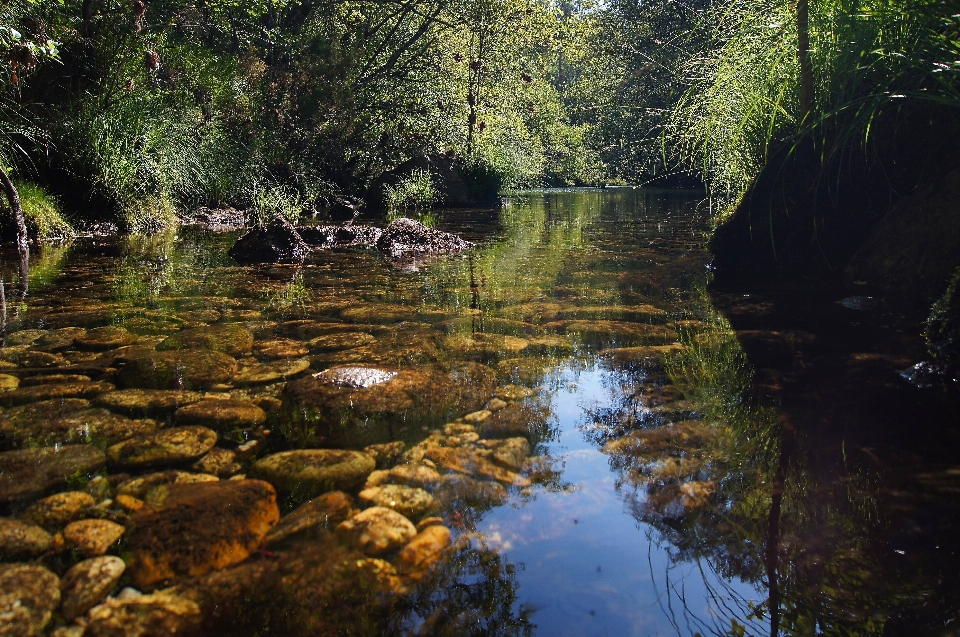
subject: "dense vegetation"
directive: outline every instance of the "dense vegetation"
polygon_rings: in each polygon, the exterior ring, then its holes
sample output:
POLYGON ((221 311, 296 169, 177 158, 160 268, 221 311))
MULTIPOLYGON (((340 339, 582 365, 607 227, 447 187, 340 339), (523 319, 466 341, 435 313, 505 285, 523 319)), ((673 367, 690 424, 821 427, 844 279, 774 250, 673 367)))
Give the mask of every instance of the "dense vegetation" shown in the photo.
MULTIPOLYGON (((453 157, 476 192, 543 185, 670 182, 678 174, 698 174, 714 192, 743 193, 775 150, 803 138, 819 138, 824 154, 861 145, 880 114, 928 102, 957 105, 960 20, 945 3, 917 0, 873 1, 740 0, 730 3, 618 0, 603 3, 535 0, 260 0, 252 2, 173 0, 9 0, 0 7, 0 162, 20 185, 29 181, 27 204, 50 215, 33 214, 33 232, 50 235, 65 231, 48 193, 80 217, 116 219, 130 229, 154 229, 199 206, 238 205, 260 219, 277 212, 291 216, 368 196, 369 184, 411 158, 424 155, 453 157)), ((392 183, 392 193, 436 194, 418 173, 410 183, 392 183)))

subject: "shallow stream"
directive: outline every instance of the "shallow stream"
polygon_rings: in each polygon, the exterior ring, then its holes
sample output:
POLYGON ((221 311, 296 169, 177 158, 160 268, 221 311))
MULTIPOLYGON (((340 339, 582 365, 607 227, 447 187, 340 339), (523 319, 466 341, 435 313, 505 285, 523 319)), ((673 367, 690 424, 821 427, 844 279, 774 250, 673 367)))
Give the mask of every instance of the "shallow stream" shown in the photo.
POLYGON ((372 250, 316 251, 303 266, 239 267, 225 254, 236 237, 188 227, 149 237, 80 240, 33 255, 25 294, 12 258, 2 268, 6 330, 0 361, 0 618, 24 634, 133 635, 138 624, 153 634, 308 635, 790 635, 955 634, 960 609, 958 399, 952 389, 914 387, 899 374, 924 356, 917 320, 868 290, 823 287, 709 291, 708 208, 696 193, 625 190, 520 192, 505 199, 502 210, 436 211, 430 221, 477 244, 463 255, 390 265, 372 250))

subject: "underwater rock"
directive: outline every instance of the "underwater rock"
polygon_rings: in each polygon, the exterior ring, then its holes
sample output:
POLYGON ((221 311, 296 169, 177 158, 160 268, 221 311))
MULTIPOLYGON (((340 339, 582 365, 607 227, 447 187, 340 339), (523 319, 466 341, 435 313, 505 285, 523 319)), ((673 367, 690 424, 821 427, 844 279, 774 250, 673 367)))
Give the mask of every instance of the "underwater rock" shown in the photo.
POLYGON ((25 377, 22 381, 23 386, 43 385, 57 383, 70 383, 87 382, 92 380, 90 376, 79 374, 47 374, 43 375, 25 377))
POLYGON ((36 557, 50 549, 54 538, 42 528, 19 520, 0 517, 0 559, 7 562, 36 557))
POLYGON ((182 471, 172 470, 147 474, 122 482, 117 487, 117 493, 121 495, 127 495, 142 499, 146 498, 151 491, 162 486, 174 484, 191 484, 201 482, 215 482, 219 479, 210 475, 193 473, 182 471))
POLYGON ((31 446, 52 446, 58 444, 67 444, 88 443, 104 448, 138 434, 150 434, 158 428, 158 424, 151 420, 132 420, 100 408, 93 408, 70 413, 47 420, 32 420, 20 423, 13 427, 8 426, 5 421, 0 420, 0 437, 5 448, 23 448, 31 446))
POLYGON ((294 359, 292 360, 276 360, 264 363, 257 363, 250 365, 244 365, 233 378, 233 382, 238 385, 247 385, 262 384, 291 378, 309 369, 311 361, 304 359, 294 359))
POLYGON ((501 358, 514 357, 528 349, 530 345, 530 340, 507 335, 475 333, 468 335, 452 335, 443 340, 445 349, 456 353, 461 357, 474 359, 486 362, 494 361, 501 358))
POLYGON ((92 608, 88 613, 87 624, 87 632, 92 637, 136 637, 176 635, 178 637, 189 637, 200 635, 201 615, 200 607, 194 602, 165 592, 160 592, 148 595, 133 595, 108 598, 101 604, 92 608))
POLYGON ((61 579, 62 613, 69 622, 83 614, 102 601, 119 580, 126 568, 122 559, 114 556, 102 556, 81 561, 70 568, 61 579))
POLYGON ((41 566, 26 564, 0 564, 0 634, 18 637, 29 637, 43 634, 44 629, 52 618, 53 612, 59 605, 61 597, 59 578, 49 570, 41 566))
POLYGON ((239 238, 228 253, 233 259, 242 264, 273 263, 302 263, 305 258, 310 251, 310 247, 306 244, 293 225, 277 215, 265 226, 253 228, 239 238))
POLYGON ((360 502, 366 506, 377 506, 391 509, 403 515, 411 520, 417 520, 433 511, 435 504, 434 498, 427 492, 422 489, 399 484, 386 484, 366 488, 359 493, 360 502))
POLYGON ((217 434, 213 430, 199 426, 185 426, 163 429, 151 434, 138 435, 108 448, 105 453, 111 464, 122 467, 142 467, 161 464, 172 464, 196 459, 208 452, 216 444, 217 434))
POLYGON ((261 408, 249 401, 227 399, 223 400, 213 399, 207 399, 181 408, 174 414, 178 424, 197 424, 219 429, 253 427, 264 423, 268 416, 261 408))
POLYGON ((212 570, 225 568, 245 560, 259 545, 267 533, 280 518, 274 488, 268 483, 258 480, 229 480, 220 482, 169 485, 165 496, 157 505, 145 507, 132 515, 128 546, 132 553, 131 574, 134 582, 142 587, 179 576, 200 576, 212 570))
POLYGON ((368 445, 393 441, 401 437, 402 430, 409 422, 428 427, 446 420, 459 401, 457 388, 448 375, 432 370, 406 370, 368 366, 337 366, 289 383, 283 390, 284 416, 281 426, 289 439, 302 446, 326 446, 361 448, 368 445))
POLYGON ((494 463, 488 456, 480 453, 476 450, 464 448, 434 448, 426 451, 424 457, 449 470, 490 479, 503 483, 519 487, 526 487, 531 485, 530 479, 494 463))
POLYGON ((412 320, 418 316, 416 308, 402 305, 386 304, 365 304, 346 308, 340 312, 340 318, 351 323, 370 324, 386 324, 412 320))
POLYGON ((376 506, 364 510, 336 526, 336 532, 341 541, 356 547, 371 557, 377 557, 399 549, 415 536, 417 532, 415 526, 403 515, 388 508, 376 506))
POLYGON ((55 487, 65 485, 69 480, 82 479, 98 471, 106 464, 106 457, 102 451, 91 445, 64 445, 56 447, 36 448, 12 451, 0 452, 0 503, 38 496, 55 487))
POLYGON ((124 386, 135 388, 170 389, 190 389, 201 388, 229 381, 237 373, 237 360, 221 352, 199 349, 184 350, 142 353, 124 360, 118 375, 124 386))
POLYGON ((376 339, 373 335, 365 332, 357 331, 359 332, 346 332, 323 334, 312 339, 308 343, 311 350, 318 353, 337 351, 370 345, 374 343, 376 339))
POLYGON ((130 345, 137 341, 139 337, 118 326, 104 326, 102 327, 86 330, 84 334, 76 336, 74 339, 76 346, 82 349, 99 350, 103 350, 130 345))
POLYGON ((105 393, 97 396, 95 401, 98 405, 133 416, 162 416, 174 411, 180 407, 200 401, 203 397, 202 393, 190 391, 138 389, 125 389, 105 393))
POLYGON ((439 483, 441 476, 436 470, 421 464, 410 463, 396 466, 388 470, 380 470, 372 472, 367 479, 365 488, 375 487, 386 484, 404 485, 429 490, 439 483))
POLYGON ((8 361, 22 368, 32 368, 55 367, 64 366, 69 364, 67 360, 61 355, 38 351, 28 350, 13 350, 11 347, 6 349, 0 349, 0 360, 8 361))
POLYGON ((425 255, 457 253, 470 248, 474 245, 452 234, 426 227, 412 219, 402 218, 394 221, 388 226, 376 241, 376 248, 387 257, 391 259, 401 259, 425 255))
POLYGON ((677 332, 662 325, 656 325, 623 321, 601 320, 571 320, 569 321, 558 321, 546 324, 544 328, 570 334, 575 334, 581 339, 592 344, 643 345, 660 345, 674 343, 678 338, 677 332))
POLYGON ((251 351, 254 341, 254 336, 252 332, 242 325, 235 323, 226 323, 195 328, 186 329, 168 337, 155 347, 159 351, 202 349, 211 350, 225 353, 232 356, 251 351))
POLYGON ((0 374, 0 392, 14 390, 18 388, 21 382, 19 378, 15 376, 7 374, 0 374))
POLYGON ((499 482, 480 481, 466 475, 458 474, 449 474, 442 477, 434 492, 434 496, 444 510, 459 510, 464 507, 486 509, 503 504, 508 500, 509 496, 505 488, 499 482))
POLYGON ((322 529, 332 531, 337 525, 350 517, 355 513, 353 499, 347 494, 341 491, 332 491, 312 499, 281 518, 277 525, 273 527, 264 539, 264 545, 269 546, 281 543, 289 539, 312 530, 322 529))
POLYGON ((298 358, 309 354, 310 350, 308 346, 304 343, 299 341, 277 339, 268 341, 259 341, 255 345, 257 355, 272 359, 285 359, 298 358))
POLYGON ((236 474, 240 472, 241 468, 240 464, 236 462, 236 453, 230 450, 216 447, 214 447, 190 467, 195 471, 223 477, 228 477, 236 474))
POLYGON ((0 405, 9 406, 48 400, 71 398, 89 398, 115 389, 113 384, 102 381, 91 381, 89 382, 58 383, 20 387, 14 390, 0 393, 0 405))
POLYGON ((20 519, 28 520, 44 528, 52 531, 60 528, 69 523, 79 519, 92 507, 96 504, 95 499, 88 493, 81 491, 69 491, 49 496, 32 504, 19 514, 20 519))
POLYGON ((447 527, 437 524, 433 524, 423 529, 401 549, 398 555, 399 573, 415 581, 423 578, 433 565, 440 561, 444 553, 451 544, 451 533, 447 527))
POLYGON ((113 545, 117 543, 126 530, 123 526, 109 520, 95 519, 86 519, 70 523, 64 528, 63 535, 64 539, 86 557, 95 557, 105 554, 113 545))
POLYGON ((252 467, 251 474, 269 482, 281 493, 290 497, 294 501, 302 501, 332 490, 350 491, 362 485, 367 477, 375 469, 375 461, 370 455, 357 451, 318 449, 300 449, 281 452, 267 456, 257 461, 252 467))
POLYGON ((548 410, 538 406, 519 403, 512 403, 494 412, 480 424, 479 431, 480 436, 485 439, 498 438, 511 438, 522 436, 534 442, 547 433, 550 414, 548 410))
POLYGON ((665 320, 668 315, 666 311, 651 305, 646 304, 634 306, 622 306, 618 305, 604 306, 563 306, 556 317, 562 320, 587 320, 592 321, 608 319, 635 322, 650 322, 654 320, 665 320))
POLYGON ((388 443, 382 443, 365 446, 363 451, 375 459, 378 469, 384 469, 395 465, 400 459, 405 450, 405 444, 401 440, 388 443))

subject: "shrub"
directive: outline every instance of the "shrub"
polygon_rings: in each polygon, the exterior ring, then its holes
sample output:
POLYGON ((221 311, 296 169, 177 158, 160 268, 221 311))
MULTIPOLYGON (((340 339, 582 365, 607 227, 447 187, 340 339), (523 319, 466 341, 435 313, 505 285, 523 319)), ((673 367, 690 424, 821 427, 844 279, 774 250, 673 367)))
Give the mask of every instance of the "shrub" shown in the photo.
POLYGON ((388 209, 392 211, 401 210, 417 210, 428 209, 437 201, 439 194, 434 185, 432 177, 428 169, 414 169, 408 176, 403 178, 394 185, 385 186, 385 199, 388 209))

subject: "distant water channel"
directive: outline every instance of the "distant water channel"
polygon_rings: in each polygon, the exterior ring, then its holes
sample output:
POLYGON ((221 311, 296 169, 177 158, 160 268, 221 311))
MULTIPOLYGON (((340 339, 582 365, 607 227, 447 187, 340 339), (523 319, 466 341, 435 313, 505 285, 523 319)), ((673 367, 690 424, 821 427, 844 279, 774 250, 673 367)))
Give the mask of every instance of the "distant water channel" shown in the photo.
POLYGON ((477 243, 464 255, 390 264, 372 250, 316 251, 303 266, 239 267, 225 254, 237 236, 184 228, 148 237, 81 239, 34 253, 27 293, 18 292, 16 262, 4 262, 6 332, 0 367, 0 631, 15 606, 29 610, 18 634, 131 635, 142 620, 152 634, 307 635, 816 635, 954 635, 960 604, 960 561, 957 556, 960 412, 955 392, 912 386, 898 373, 924 357, 915 324, 882 299, 843 304, 853 291, 816 289, 709 291, 708 210, 697 193, 615 189, 520 192, 505 198, 502 209, 432 212, 428 222, 477 243), (82 604, 76 601, 77 572, 106 555, 124 561, 100 562, 82 604), (372 506, 399 512, 360 522, 372 506), (300 449, 326 449, 305 459, 283 454, 300 449), (311 462, 328 473, 303 474, 311 462))

